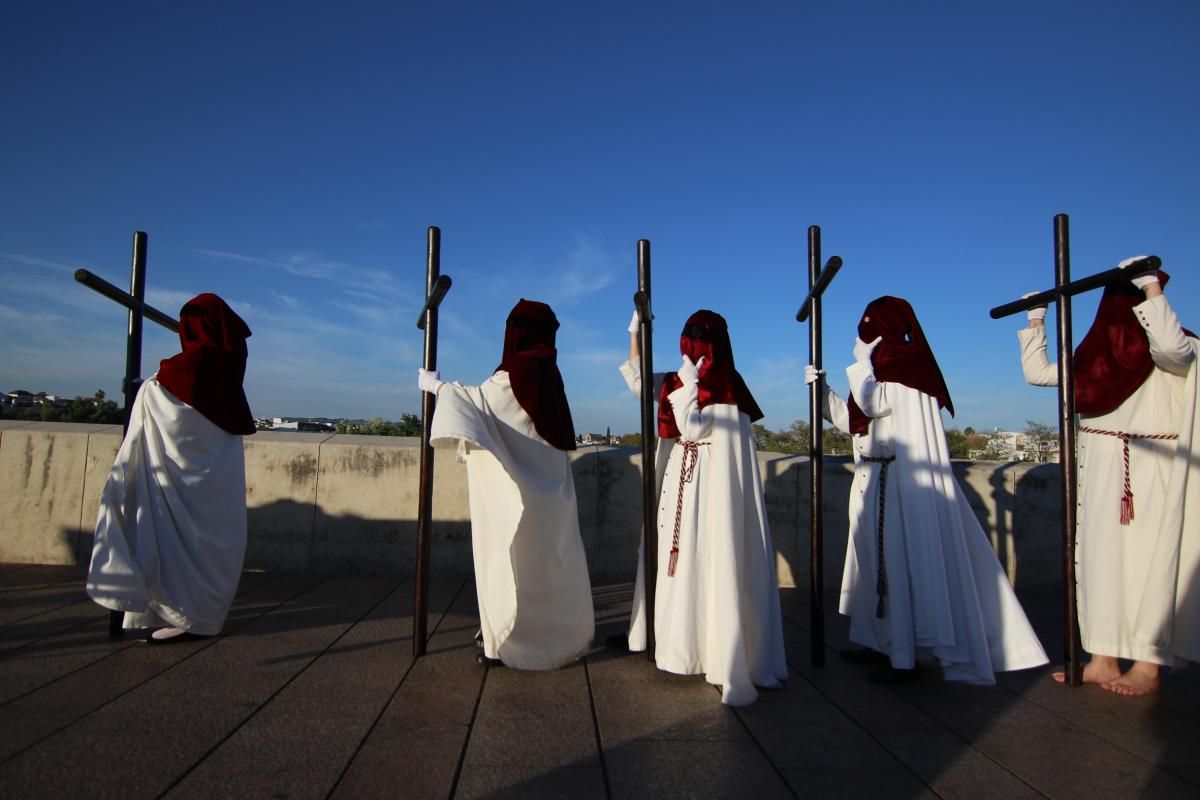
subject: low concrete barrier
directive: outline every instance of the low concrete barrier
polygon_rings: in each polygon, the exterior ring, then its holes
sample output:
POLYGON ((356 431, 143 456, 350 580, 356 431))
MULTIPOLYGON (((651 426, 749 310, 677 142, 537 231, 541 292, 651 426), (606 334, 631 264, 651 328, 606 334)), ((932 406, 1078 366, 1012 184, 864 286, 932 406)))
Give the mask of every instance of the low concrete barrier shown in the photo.
MULTIPOLYGON (((246 567, 278 572, 408 575, 413 571, 419 468, 418 439, 283 432, 263 432, 245 439, 249 532, 246 567)), ((0 421, 0 561, 51 564, 87 563, 101 490, 121 440, 120 426, 0 421)), ((959 483, 1018 589, 1057 586, 1060 565, 1058 471, 1055 465, 990 462, 954 462, 959 483)), ((641 528, 640 452, 633 448, 584 447, 571 455, 579 506, 581 530, 594 582, 633 580, 641 528)), ((806 586, 808 577, 809 463, 807 457, 760 452, 759 457, 781 586, 806 586)), ((433 569, 439 574, 463 574, 472 571, 466 473, 452 449, 437 449, 434 498, 433 569)), ((827 586, 839 583, 848 532, 846 511, 853 469, 849 456, 825 459, 824 527, 827 586)))

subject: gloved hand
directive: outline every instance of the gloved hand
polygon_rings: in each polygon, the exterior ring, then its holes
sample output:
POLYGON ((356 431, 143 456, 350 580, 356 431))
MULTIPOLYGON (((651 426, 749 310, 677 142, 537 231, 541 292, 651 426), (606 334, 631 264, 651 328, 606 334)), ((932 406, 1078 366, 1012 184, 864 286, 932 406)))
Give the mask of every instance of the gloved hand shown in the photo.
MULTIPOLYGON (((1027 310, 1027 319, 1031 322, 1035 320, 1044 320, 1047 312, 1047 305, 1042 305, 1033 307, 1027 310)), ((1022 299, 1028 298, 1034 295, 1038 294, 1038 292, 1029 292, 1022 295, 1022 299)))
POLYGON ((817 370, 811 363, 805 366, 804 379, 806 385, 811 385, 817 381, 819 377, 825 374, 824 370, 817 370))
POLYGON ((699 371, 705 361, 705 357, 701 357, 698 362, 693 363, 687 355, 682 356, 682 363, 680 367, 677 371, 677 374, 683 384, 693 384, 698 383, 699 377, 699 371))
MULTIPOLYGON (((1131 282, 1140 290, 1144 290, 1146 286, 1158 281, 1157 270, 1131 278, 1131 282)), ((1122 260, 1117 266, 1122 269, 1126 269, 1135 263, 1148 257, 1144 255, 1139 255, 1122 260)))
POLYGON ((866 343, 856 337, 853 352, 854 359, 858 362, 865 362, 870 363, 873 351, 882 340, 882 336, 878 336, 872 343, 866 343))
POLYGON ((640 326, 639 317, 636 309, 635 309, 628 327, 628 332, 632 334, 638 334, 640 326))
POLYGON ((440 380, 438 371, 428 371, 419 367, 418 376, 418 386, 421 391, 428 392, 436 395, 438 391, 444 382, 440 380))

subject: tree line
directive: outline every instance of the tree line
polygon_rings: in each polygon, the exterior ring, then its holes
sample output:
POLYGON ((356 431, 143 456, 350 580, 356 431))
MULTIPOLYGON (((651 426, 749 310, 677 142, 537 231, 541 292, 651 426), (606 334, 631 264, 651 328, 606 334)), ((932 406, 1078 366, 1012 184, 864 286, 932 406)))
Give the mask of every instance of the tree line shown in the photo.
MULTIPOLYGON (((962 429, 952 427, 945 430, 950 458, 955 459, 1008 460, 1012 458, 999 438, 979 433, 971 425, 962 429)), ((753 425, 756 449, 763 452, 794 453, 808 453, 810 429, 806 421, 796 420, 784 431, 773 431, 758 423, 753 425)), ((1058 432, 1049 426, 1028 420, 1024 433, 1026 460, 1041 463, 1049 462, 1058 451, 1058 432)), ((852 437, 835 428, 825 427, 822 438, 822 453, 829 455, 852 455, 852 437)), ((619 442, 624 446, 641 446, 641 433, 623 435, 619 442)))
POLYGON ((124 424, 124 409, 118 406, 116 402, 105 399, 105 391, 98 390, 91 398, 77 397, 58 405, 43 399, 30 406, 0 408, 0 418, 33 421, 87 423, 96 424, 124 424))

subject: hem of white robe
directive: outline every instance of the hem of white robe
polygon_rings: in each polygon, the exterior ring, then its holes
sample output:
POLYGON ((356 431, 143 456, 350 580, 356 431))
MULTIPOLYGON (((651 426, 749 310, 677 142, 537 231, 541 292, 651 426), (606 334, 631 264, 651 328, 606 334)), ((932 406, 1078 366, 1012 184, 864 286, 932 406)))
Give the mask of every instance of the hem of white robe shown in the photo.
POLYGON ((1174 667, 1181 666, 1185 663, 1185 659, 1163 649, 1147 644, 1131 644, 1127 643, 1122 646, 1105 642, 1097 642, 1085 639, 1082 643, 1084 650, 1093 655, 1099 655, 1158 664, 1162 666, 1174 667))
POLYGON ((140 599, 124 598, 90 593, 91 599, 99 605, 112 611, 124 613, 123 627, 127 629, 137 629, 151 627, 171 626, 199 635, 210 636, 219 634, 224 627, 224 619, 217 623, 209 623, 193 620, 156 601, 146 602, 140 599))
MULTIPOLYGON (((660 661, 656 657, 656 665, 659 670, 681 676, 704 675, 706 682, 722 689, 722 703, 734 707, 748 706, 756 701, 758 694, 757 689, 781 689, 786 678, 771 677, 761 680, 749 679, 747 683, 735 685, 710 675, 699 662, 691 662, 684 665, 660 661)), ((630 647, 630 652, 645 652, 644 644, 639 648, 630 647)))
POLYGON ((896 669, 915 669, 919 660, 936 661, 941 669, 945 680, 990 685, 995 683, 994 673, 1016 671, 1044 666, 1050 662, 1039 644, 1037 652, 1025 647, 1018 653, 991 657, 990 674, 981 674, 974 661, 955 661, 937 651, 954 647, 953 643, 938 642, 933 639, 918 639, 912 648, 905 648, 902 653, 892 646, 891 642, 885 642, 880 639, 873 624, 856 625, 854 615, 840 610, 841 615, 851 618, 851 628, 848 638, 851 643, 866 647, 888 656, 890 664, 896 669), (926 656, 925 660, 917 657, 926 656))

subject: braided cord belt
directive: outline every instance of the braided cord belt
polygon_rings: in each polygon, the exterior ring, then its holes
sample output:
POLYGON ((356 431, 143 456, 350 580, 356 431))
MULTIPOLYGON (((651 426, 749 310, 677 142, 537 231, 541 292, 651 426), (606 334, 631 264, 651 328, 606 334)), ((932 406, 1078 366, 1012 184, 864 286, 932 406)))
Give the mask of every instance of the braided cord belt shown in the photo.
POLYGON ((1124 491, 1121 499, 1120 514, 1120 521, 1122 525, 1128 525, 1134 518, 1133 494, 1131 489, 1129 444, 1131 439, 1158 440, 1178 440, 1178 434, 1138 434, 1119 431, 1111 431, 1081 426, 1080 431, 1086 433, 1113 436, 1121 439, 1123 448, 1123 475, 1124 491))
POLYGON ((876 618, 883 618, 885 598, 887 594, 887 577, 884 556, 884 541, 886 490, 888 469, 889 464, 895 460, 895 455, 884 457, 861 456, 863 461, 881 464, 878 496, 877 557, 877 580, 876 587, 877 597, 876 618))
POLYGON ((680 474, 673 537, 667 573, 668 577, 673 577, 675 573, 678 559, 682 509, 682 501, 685 485, 693 480, 695 468, 698 461, 698 449, 701 443, 681 439, 679 443, 684 449, 680 467, 680 474))

